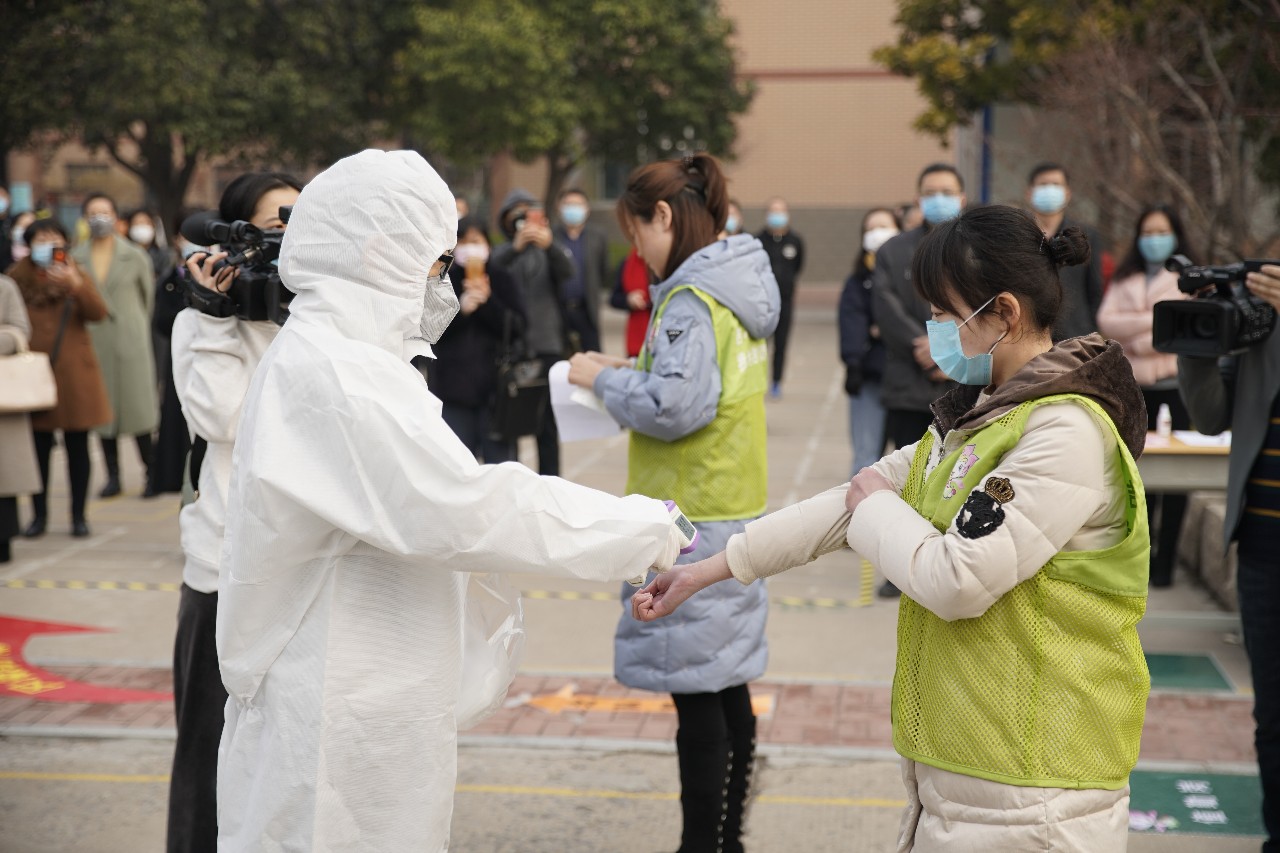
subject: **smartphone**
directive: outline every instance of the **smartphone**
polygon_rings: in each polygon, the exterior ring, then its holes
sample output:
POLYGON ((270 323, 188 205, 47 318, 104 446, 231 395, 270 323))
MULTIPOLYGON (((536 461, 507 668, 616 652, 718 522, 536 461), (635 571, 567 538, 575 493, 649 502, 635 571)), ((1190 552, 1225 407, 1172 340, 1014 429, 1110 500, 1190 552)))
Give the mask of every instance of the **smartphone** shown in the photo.
POLYGON ((536 225, 542 227, 546 227, 548 223, 547 217, 544 210, 539 208, 530 208, 526 214, 526 223, 529 225, 536 225))
POLYGON ((66 264, 68 256, 65 247, 55 247, 52 252, 51 264, 66 264))

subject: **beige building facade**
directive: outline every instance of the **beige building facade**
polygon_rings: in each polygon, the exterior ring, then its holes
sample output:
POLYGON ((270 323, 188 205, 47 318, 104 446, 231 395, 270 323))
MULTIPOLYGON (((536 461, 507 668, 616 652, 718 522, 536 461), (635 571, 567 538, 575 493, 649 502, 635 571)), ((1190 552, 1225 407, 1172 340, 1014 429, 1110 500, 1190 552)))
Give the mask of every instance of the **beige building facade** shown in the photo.
MULTIPOLYGON (((748 230, 762 229, 764 208, 773 196, 783 196, 791 206, 794 229, 805 238, 808 258, 802 284, 840 284, 851 269, 863 214, 868 208, 913 201, 917 175, 924 166, 937 161, 956 162, 966 176, 977 173, 971 146, 961 137, 950 147, 913 129, 912 123, 925 106, 912 81, 891 75, 873 62, 872 51, 896 39, 894 0, 805 0, 784 4, 762 0, 721 0, 722 12, 734 22, 740 74, 755 83, 755 97, 747 114, 741 118, 734 159, 728 163, 731 195, 742 204, 748 230)), ((509 188, 520 185, 539 195, 545 183, 545 170, 537 164, 499 163, 491 179, 496 206, 509 188)), ((586 168, 573 181, 597 196, 595 220, 621 240, 613 220, 611 200, 601 191, 606 183, 598 173, 586 168)))

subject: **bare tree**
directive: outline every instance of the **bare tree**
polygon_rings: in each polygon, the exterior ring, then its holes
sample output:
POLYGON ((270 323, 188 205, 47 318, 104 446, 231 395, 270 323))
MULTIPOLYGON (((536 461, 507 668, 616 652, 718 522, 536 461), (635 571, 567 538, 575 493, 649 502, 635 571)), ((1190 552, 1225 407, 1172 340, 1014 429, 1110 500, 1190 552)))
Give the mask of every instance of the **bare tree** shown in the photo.
POLYGON ((1280 239, 1274 192, 1257 177, 1258 154, 1271 145, 1280 126, 1280 112, 1260 108, 1259 82, 1263 65, 1277 70, 1280 53, 1260 21, 1277 17, 1276 0, 1267 0, 1267 8, 1244 0, 1228 20, 1190 4, 1171 4, 1167 11, 1125 31, 1084 15, 1079 22, 1086 32, 1076 48, 1052 60, 1038 85, 1040 102, 1046 109, 1036 121, 1038 133, 1053 134, 1070 155, 1077 190, 1099 205, 1099 226, 1114 245, 1129 239, 1137 213, 1150 202, 1169 201, 1183 212, 1194 254, 1205 263, 1256 254, 1280 239))

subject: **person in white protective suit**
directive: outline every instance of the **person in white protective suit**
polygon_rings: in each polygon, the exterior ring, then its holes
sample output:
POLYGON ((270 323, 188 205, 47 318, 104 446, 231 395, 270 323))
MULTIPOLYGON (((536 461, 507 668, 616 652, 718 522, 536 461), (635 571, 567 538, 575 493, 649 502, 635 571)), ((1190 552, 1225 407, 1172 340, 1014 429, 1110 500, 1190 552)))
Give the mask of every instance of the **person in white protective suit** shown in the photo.
POLYGON ((217 626, 218 661, 229 696, 219 756, 219 850, 226 851, 439 851, 447 849, 456 772, 456 712, 462 664, 462 615, 467 572, 548 572, 607 582, 670 568, 683 541, 664 502, 638 496, 620 498, 535 473, 516 463, 482 467, 441 418, 441 405, 408 361, 435 341, 459 308, 445 271, 456 232, 456 205, 444 181, 417 153, 367 151, 339 161, 305 187, 294 208, 281 253, 281 279, 295 293, 290 318, 264 356, 244 402, 230 481, 217 626))

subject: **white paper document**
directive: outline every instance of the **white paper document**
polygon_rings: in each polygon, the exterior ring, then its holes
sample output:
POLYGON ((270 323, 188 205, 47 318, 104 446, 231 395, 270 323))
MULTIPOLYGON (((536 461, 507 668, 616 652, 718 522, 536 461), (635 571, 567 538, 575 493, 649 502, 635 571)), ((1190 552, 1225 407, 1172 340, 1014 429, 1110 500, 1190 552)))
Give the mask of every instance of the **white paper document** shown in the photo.
POLYGON ((1197 432, 1176 430, 1171 434, 1184 444, 1193 447, 1229 447, 1231 443, 1231 432, 1227 431, 1215 436, 1208 436, 1197 432))
POLYGON ((568 380, 569 361, 559 361, 552 366, 548 376, 552 409, 561 441, 566 442, 613 437, 623 429, 609 414, 602 401, 589 390, 570 384, 568 380))

